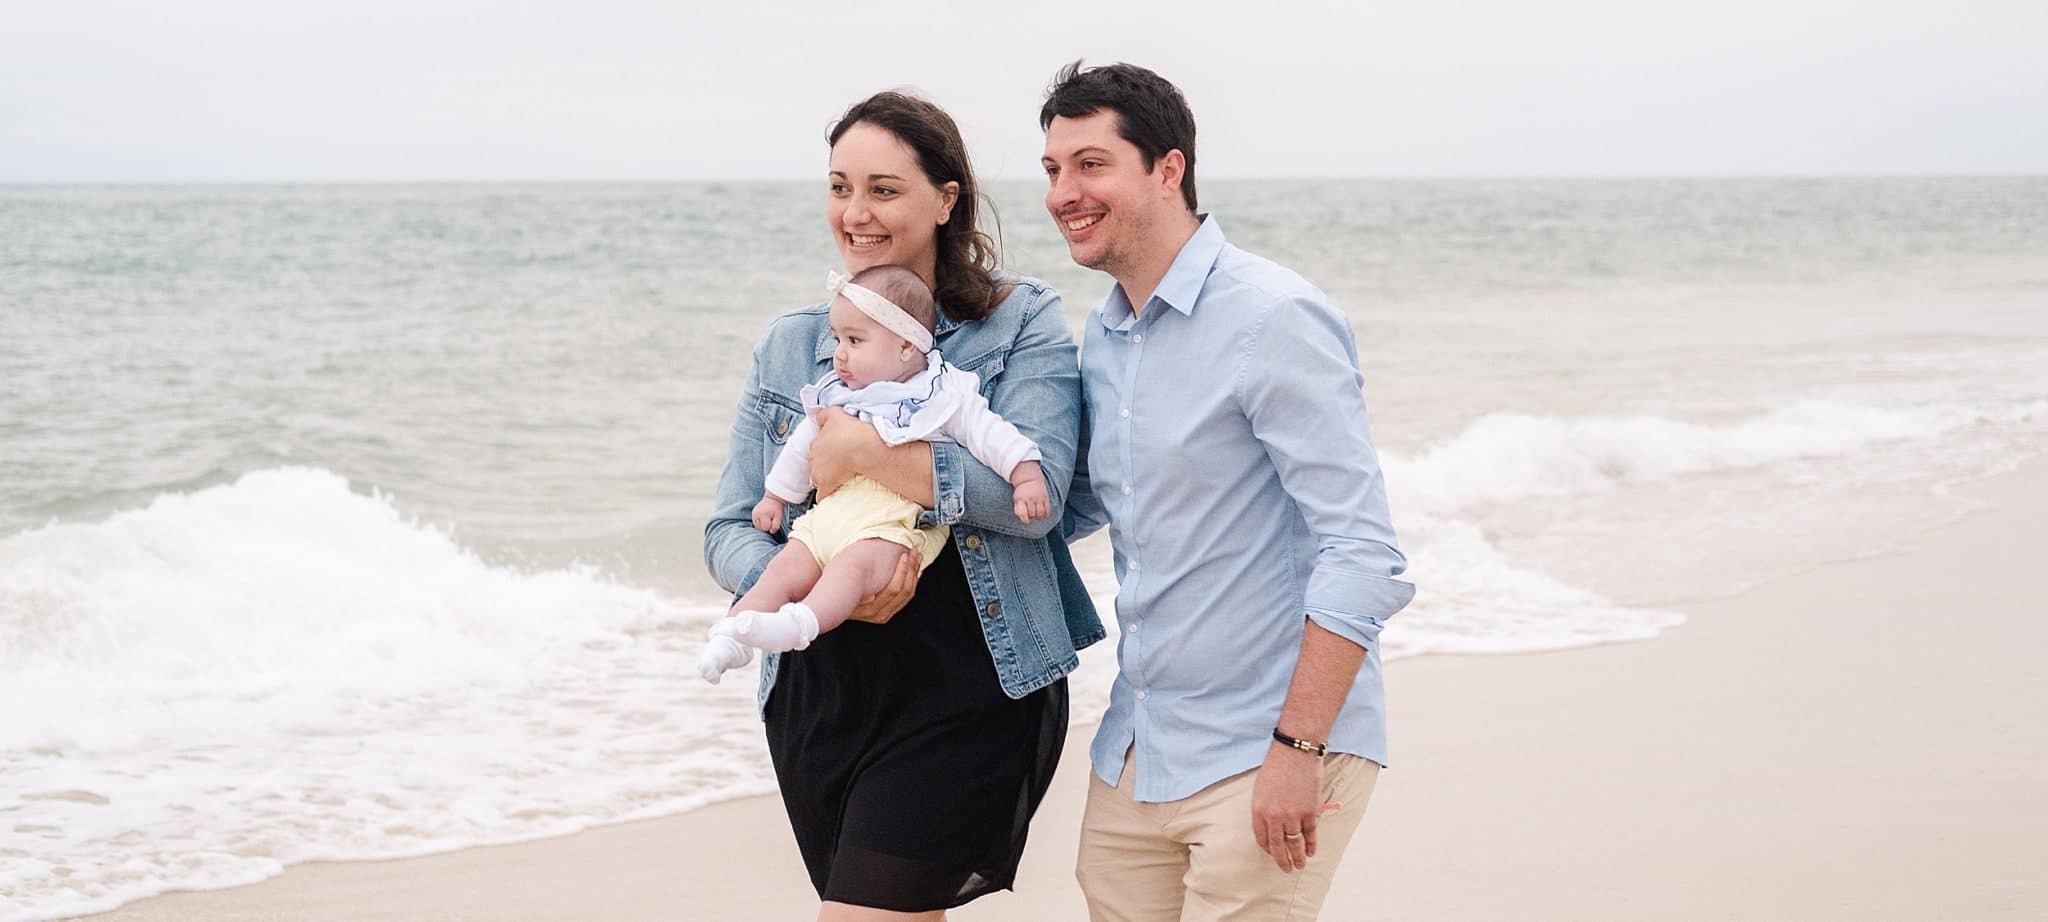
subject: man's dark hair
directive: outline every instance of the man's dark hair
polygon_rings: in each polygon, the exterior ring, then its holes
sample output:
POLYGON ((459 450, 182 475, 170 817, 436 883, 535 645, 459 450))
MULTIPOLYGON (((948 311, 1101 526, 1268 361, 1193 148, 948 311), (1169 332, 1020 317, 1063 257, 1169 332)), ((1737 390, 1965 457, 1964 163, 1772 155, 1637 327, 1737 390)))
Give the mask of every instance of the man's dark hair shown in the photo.
POLYGON ((882 296, 907 312, 929 331, 936 331, 937 312, 932 292, 914 271, 900 265, 877 265, 863 270, 852 277, 851 282, 882 296))
POLYGON ((1195 176, 1196 123, 1184 96, 1173 84, 1147 68, 1121 63, 1083 69, 1083 62, 1079 58, 1059 71, 1049 88, 1040 115, 1041 128, 1047 130, 1055 117, 1081 118, 1106 109, 1116 114, 1119 135, 1140 150, 1148 173, 1170 150, 1181 150, 1185 161, 1180 187, 1189 212, 1197 211, 1195 176))

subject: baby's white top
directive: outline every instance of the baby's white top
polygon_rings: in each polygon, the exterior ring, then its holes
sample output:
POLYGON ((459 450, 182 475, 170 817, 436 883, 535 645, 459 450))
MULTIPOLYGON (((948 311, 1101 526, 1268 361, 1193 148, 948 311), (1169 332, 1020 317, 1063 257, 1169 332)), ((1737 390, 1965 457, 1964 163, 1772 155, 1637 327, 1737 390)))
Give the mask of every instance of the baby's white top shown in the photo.
POLYGON ((807 452, 819 429, 812 412, 835 406, 872 424, 885 443, 892 446, 919 440, 957 442, 983 464, 1007 479, 1019 463, 1042 458, 1036 444, 992 410, 979 392, 978 376, 945 362, 938 350, 932 350, 926 369, 906 382, 878 382, 854 390, 831 372, 800 392, 807 415, 789 439, 765 481, 768 492, 788 502, 799 502, 813 490, 807 452))

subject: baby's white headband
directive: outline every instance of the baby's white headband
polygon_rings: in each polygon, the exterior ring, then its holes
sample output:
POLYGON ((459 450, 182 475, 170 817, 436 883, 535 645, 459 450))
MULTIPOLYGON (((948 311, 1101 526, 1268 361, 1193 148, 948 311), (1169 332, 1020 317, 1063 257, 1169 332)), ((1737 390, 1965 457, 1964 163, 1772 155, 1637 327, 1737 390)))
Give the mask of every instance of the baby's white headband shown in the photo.
POLYGON ((851 277, 836 271, 828 272, 827 289, 833 293, 844 298, 882 326, 915 346, 920 352, 927 353, 933 349, 934 342, 931 332, 910 313, 878 293, 852 282, 851 277))

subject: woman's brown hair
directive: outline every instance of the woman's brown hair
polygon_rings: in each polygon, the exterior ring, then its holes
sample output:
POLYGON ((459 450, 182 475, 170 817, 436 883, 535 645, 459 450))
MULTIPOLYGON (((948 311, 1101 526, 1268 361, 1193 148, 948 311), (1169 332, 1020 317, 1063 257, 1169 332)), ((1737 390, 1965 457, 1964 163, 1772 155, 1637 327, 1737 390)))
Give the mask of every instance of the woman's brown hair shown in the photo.
POLYGON ((945 313, 956 321, 980 320, 988 315, 1008 296, 1011 286, 995 278, 998 261, 995 240, 977 228, 983 199, 975 179, 963 139, 953 119, 934 103, 901 92, 883 91, 852 105, 828 130, 828 143, 834 145, 854 125, 865 122, 886 130, 916 153, 920 167, 936 188, 951 182, 960 184, 956 204, 947 222, 936 227, 937 252, 934 292, 945 313))

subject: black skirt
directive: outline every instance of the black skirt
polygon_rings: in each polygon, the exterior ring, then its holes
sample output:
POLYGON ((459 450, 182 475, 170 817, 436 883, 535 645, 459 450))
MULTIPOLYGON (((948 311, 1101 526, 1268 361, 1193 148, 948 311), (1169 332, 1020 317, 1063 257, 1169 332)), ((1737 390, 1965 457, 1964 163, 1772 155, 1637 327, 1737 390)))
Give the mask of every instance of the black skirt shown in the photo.
POLYGON ((1050 783, 1065 737, 1068 715, 1065 679, 1016 701, 1003 694, 958 554, 950 543, 921 577, 913 600, 885 626, 850 622, 820 637, 807 650, 784 654, 765 714, 769 748, 791 826, 815 888, 822 900, 902 912, 948 909, 1012 885, 1032 816, 1050 783))

